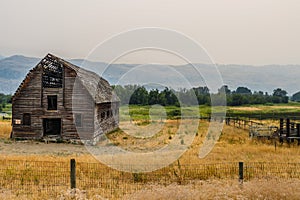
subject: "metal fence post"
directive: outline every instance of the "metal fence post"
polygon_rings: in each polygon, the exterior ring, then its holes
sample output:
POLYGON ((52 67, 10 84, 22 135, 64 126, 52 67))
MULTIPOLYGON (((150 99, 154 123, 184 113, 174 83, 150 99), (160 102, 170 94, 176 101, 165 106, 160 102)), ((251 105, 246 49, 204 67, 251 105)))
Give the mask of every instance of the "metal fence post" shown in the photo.
POLYGON ((75 159, 71 159, 70 162, 70 177, 71 189, 76 188, 76 163, 75 159))
POLYGON ((239 162, 239 181, 242 185, 244 177, 243 174, 243 162, 239 162))

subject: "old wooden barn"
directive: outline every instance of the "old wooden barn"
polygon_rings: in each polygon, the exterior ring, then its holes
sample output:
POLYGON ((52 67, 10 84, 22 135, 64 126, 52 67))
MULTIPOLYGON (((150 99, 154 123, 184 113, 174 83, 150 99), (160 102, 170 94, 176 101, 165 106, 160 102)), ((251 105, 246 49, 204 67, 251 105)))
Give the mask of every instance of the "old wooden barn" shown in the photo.
POLYGON ((12 138, 33 139, 52 138, 65 140, 78 139, 96 142, 100 135, 108 132, 118 127, 119 104, 119 100, 114 94, 111 87, 107 81, 99 76, 95 73, 81 68, 53 55, 48 54, 29 72, 13 96, 12 101, 12 138))

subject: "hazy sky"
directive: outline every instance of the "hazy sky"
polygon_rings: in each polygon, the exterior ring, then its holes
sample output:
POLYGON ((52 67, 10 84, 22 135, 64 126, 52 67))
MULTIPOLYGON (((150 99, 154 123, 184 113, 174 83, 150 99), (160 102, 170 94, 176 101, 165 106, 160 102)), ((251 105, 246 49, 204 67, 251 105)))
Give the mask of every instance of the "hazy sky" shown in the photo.
POLYGON ((105 0, 0 0, 0 54, 7 56, 17 54, 42 57, 49 51, 61 57, 68 58, 84 58, 98 44, 108 38, 120 32, 140 27, 161 27, 176 30, 192 38, 202 45, 216 63, 228 64, 232 63, 239 64, 300 64, 300 0, 294 0, 105 0))

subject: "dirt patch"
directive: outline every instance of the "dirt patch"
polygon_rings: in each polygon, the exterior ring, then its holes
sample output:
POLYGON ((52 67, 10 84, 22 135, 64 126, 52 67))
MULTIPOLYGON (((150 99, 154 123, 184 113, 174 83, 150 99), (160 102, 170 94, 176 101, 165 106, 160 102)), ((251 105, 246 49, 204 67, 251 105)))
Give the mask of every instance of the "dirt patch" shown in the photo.
POLYGON ((255 107, 236 107, 234 108, 230 108, 230 110, 234 110, 247 111, 258 111, 262 110, 262 109, 255 107))
POLYGON ((34 155, 38 155, 42 157, 42 155, 64 156, 73 155, 83 155, 88 154, 88 152, 85 147, 84 145, 79 145, 63 143, 48 143, 48 144, 41 142, 28 140, 26 141, 15 141, 7 139, 4 139, 0 140, 0 156, 15 156, 34 155))

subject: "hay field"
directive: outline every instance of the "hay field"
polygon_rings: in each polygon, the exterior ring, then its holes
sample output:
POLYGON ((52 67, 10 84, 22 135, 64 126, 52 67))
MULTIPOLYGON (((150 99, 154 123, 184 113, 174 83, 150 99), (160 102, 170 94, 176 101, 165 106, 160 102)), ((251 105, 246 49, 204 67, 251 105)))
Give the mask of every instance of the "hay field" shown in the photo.
MULTIPOLYGON (((45 199, 49 198, 56 199, 102 199, 102 197, 114 199, 297 199, 300 191, 300 184, 299 179, 282 179, 269 177, 256 180, 255 179, 247 181, 241 186, 237 180, 237 174, 234 174, 235 179, 229 178, 204 177, 201 181, 198 174, 192 174, 193 170, 185 172, 185 176, 196 177, 181 184, 177 181, 170 183, 164 179, 153 181, 138 183, 135 182, 135 178, 128 174, 116 171, 102 165, 98 167, 90 167, 84 163, 99 163, 86 149, 83 145, 48 143, 50 144, 34 141, 15 141, 8 139, 11 130, 10 122, 1 122, 0 159, 8 161, 19 160, 51 162, 69 162, 71 158, 75 158, 79 165, 81 174, 92 170, 96 175, 98 170, 103 180, 112 180, 105 185, 94 182, 88 182, 79 184, 79 191, 68 190, 63 186, 54 197, 49 194, 43 194, 35 193, 29 196, 17 195, 14 190, 0 189, 0 198, 11 199, 45 199), (119 182, 114 182, 114 180, 123 177, 129 177, 119 182), (92 183, 96 185, 94 189, 89 189, 92 183)), ((203 159, 199 159, 199 150, 202 146, 207 133, 209 123, 206 121, 200 121, 196 135, 191 145, 187 150, 179 159, 179 163, 183 166, 198 166, 206 164, 237 162, 241 161, 248 162, 300 163, 300 148, 295 144, 288 146, 287 144, 279 145, 275 149, 273 141, 265 140, 250 140, 248 136, 248 131, 224 125, 220 138, 211 152, 203 159)), ((174 137, 178 127, 178 120, 167 120, 160 131, 156 134, 146 139, 142 138, 135 138, 120 129, 106 135, 113 144, 132 151, 154 150, 170 143, 174 137)), ((164 170, 153 172, 153 176, 164 176, 164 170)), ((171 179, 178 179, 178 175, 172 174, 166 174, 171 179)), ((175 172, 179 170, 176 164, 169 168, 175 172)), ((88 177, 86 175, 78 179, 83 180, 88 177)), ((138 120, 137 124, 144 124, 138 120)))
MULTIPOLYGON (((296 143, 289 146, 284 143, 281 147, 278 143, 275 151, 274 142, 270 140, 250 140, 249 136, 247 131, 229 126, 224 125, 220 138, 211 152, 204 159, 199 159, 198 154, 207 133, 209 123, 206 121, 201 121, 193 142, 186 152, 180 158, 181 164, 191 164, 229 162, 249 161, 254 162, 300 162, 300 149, 296 143)), ((47 160, 49 159, 68 160, 71 158, 77 158, 84 161, 95 161, 83 145, 65 144, 59 144, 53 143, 47 144, 35 141, 14 141, 9 139, 11 129, 10 122, 0 122, 0 158, 13 159, 47 160)), ((108 134, 107 136, 113 144, 132 151, 153 150, 160 148, 167 144, 173 139, 178 127, 176 120, 168 120, 163 129, 152 137, 144 139, 142 138, 135 138, 122 130, 118 130, 108 134)))

